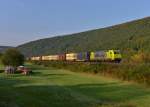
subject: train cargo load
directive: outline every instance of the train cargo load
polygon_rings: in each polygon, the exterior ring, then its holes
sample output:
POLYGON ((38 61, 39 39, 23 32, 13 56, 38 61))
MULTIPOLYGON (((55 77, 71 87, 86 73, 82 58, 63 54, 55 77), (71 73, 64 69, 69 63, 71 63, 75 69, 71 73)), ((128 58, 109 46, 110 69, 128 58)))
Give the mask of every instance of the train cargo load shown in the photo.
POLYGON ((66 55, 66 60, 69 61, 76 61, 77 59, 77 53, 69 53, 67 54, 66 55))
POLYGON ((77 61, 89 61, 90 59, 90 52, 80 52, 82 53, 77 53, 77 61))

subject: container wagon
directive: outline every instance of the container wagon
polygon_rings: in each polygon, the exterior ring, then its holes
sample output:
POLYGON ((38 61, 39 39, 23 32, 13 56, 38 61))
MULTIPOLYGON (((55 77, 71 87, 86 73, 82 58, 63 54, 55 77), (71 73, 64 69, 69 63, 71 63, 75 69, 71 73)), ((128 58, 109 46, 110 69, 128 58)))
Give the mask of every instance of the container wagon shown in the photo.
POLYGON ((66 54, 66 61, 76 61, 77 59, 77 53, 70 53, 66 54))
POLYGON ((77 60, 75 61, 90 61, 90 52, 80 52, 82 53, 77 53, 77 60))
POLYGON ((51 59, 49 57, 51 56, 42 56, 42 61, 47 61, 51 59))
POLYGON ((103 61, 107 60, 106 52, 104 51, 98 51, 96 52, 91 52, 90 55, 90 60, 93 61, 103 61))
POLYGON ((39 56, 35 57, 31 57, 31 60, 36 61, 42 60, 41 59, 41 57, 39 56))
POLYGON ((55 61, 59 60, 59 55, 49 55, 47 56, 42 56, 42 60, 45 61, 55 61))
POLYGON ((50 61, 58 61, 59 59, 59 55, 50 55, 49 58, 50 61))
POLYGON ((59 61, 66 61, 66 54, 59 54, 58 57, 59 61))

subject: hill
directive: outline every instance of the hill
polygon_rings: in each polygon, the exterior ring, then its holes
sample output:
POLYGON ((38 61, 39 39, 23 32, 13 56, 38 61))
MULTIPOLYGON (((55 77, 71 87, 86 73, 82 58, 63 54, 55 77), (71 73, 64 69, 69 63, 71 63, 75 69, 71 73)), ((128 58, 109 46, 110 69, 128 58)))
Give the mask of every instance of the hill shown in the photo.
POLYGON ((6 49, 13 48, 9 46, 0 46, 0 53, 4 52, 6 49))
POLYGON ((141 19, 125 23, 109 27, 105 28, 88 31, 83 32, 79 33, 61 36, 59 36, 51 38, 42 39, 35 41, 34 41, 18 46, 18 49, 22 51, 26 56, 39 55, 53 54, 71 52, 91 51, 92 51, 108 49, 119 49, 123 51, 136 51, 134 52, 141 51, 150 51, 150 17, 146 17, 146 18, 141 19))

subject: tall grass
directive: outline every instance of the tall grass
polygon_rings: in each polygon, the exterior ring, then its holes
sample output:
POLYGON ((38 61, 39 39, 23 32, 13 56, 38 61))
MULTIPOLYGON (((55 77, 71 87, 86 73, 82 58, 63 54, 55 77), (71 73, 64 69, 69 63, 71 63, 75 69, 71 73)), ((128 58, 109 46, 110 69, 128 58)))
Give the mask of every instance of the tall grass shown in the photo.
POLYGON ((54 67, 62 69, 66 69, 75 72, 83 72, 87 73, 100 74, 106 76, 110 76, 112 77, 122 79, 120 80, 134 81, 136 82, 145 84, 150 85, 150 64, 148 63, 137 63, 139 64, 131 63, 125 63, 117 64, 111 63, 113 64, 101 63, 97 64, 89 63, 79 63, 63 62, 56 62, 40 61, 34 61, 35 64, 37 64, 41 65, 54 67))

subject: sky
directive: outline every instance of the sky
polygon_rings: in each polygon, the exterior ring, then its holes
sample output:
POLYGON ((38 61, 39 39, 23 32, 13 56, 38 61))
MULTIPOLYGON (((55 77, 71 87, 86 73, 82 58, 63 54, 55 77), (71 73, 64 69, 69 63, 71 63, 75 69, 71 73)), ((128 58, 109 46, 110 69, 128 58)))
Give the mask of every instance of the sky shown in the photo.
POLYGON ((150 0, 0 0, 0 46, 17 46, 24 43, 35 40, 43 38, 53 37, 55 36, 75 33, 94 29, 107 27, 110 26, 146 17, 150 16, 150 0))

